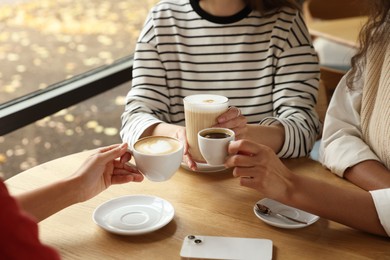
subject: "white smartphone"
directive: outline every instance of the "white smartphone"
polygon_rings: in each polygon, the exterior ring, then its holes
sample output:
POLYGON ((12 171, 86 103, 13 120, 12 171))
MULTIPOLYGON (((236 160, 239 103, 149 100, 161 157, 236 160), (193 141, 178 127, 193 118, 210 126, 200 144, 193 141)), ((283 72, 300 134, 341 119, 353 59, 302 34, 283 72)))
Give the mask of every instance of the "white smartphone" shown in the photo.
POLYGON ((272 259, 273 244, 271 240, 267 239, 244 238, 236 237, 203 236, 199 235, 189 235, 185 237, 182 246, 180 256, 185 259, 212 259, 237 260, 241 259, 250 260, 268 260, 272 259))

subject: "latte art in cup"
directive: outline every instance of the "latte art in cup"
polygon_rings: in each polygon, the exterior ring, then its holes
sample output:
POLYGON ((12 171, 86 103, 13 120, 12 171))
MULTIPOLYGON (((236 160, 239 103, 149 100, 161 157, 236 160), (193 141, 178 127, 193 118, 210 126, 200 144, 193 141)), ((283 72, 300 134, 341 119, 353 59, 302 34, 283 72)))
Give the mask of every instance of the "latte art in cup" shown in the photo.
POLYGON ((182 143, 178 139, 165 136, 151 136, 142 138, 136 142, 132 148, 132 152, 138 169, 148 180, 160 182, 169 180, 174 174, 180 166, 182 160, 184 147, 182 143))
POLYGON ((206 162, 202 155, 199 149, 198 142, 198 133, 200 130, 214 126, 217 122, 217 117, 224 113, 228 108, 228 98, 223 96, 218 95, 206 94, 199 94, 185 97, 184 102, 185 118, 185 122, 187 139, 189 146, 189 151, 193 159, 198 162, 206 162))
POLYGON ((169 154, 176 151, 180 148, 180 145, 175 141, 169 138, 159 137, 157 138, 150 138, 142 140, 136 143, 135 147, 134 147, 137 151, 145 154, 156 155, 169 154))

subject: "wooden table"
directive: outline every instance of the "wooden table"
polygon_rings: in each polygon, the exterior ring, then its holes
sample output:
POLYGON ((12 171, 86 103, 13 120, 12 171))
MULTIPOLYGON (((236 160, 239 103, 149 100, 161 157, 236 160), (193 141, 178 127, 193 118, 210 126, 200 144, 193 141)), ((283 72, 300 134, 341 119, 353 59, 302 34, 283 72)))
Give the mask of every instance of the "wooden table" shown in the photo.
MULTIPOLYGON (((322 218, 310 226, 299 229, 283 229, 267 225, 253 214, 253 204, 263 197, 256 191, 239 186, 239 179, 233 178, 230 170, 212 173, 195 173, 180 169, 169 182, 155 183, 146 180, 141 183, 131 183, 123 185, 113 186, 89 201, 74 205, 43 221, 39 224, 41 240, 58 249, 64 259, 170 259, 180 259, 180 250, 184 237, 190 234, 217 236, 259 238, 265 238, 273 241, 273 259, 390 259, 390 243, 388 239, 364 233, 322 218), (97 206, 113 198, 133 194, 144 194, 157 196, 168 200, 175 207, 175 217, 168 225, 151 233, 135 236, 125 236, 110 234, 99 227, 92 221, 92 213, 97 206)), ((87 151, 58 159, 23 172, 5 181, 12 194, 31 189, 71 174, 91 152, 87 151)), ((288 166, 297 173, 311 176, 353 189, 356 187, 333 175, 316 162, 309 159, 304 158, 285 161, 288 166)))
POLYGON ((360 17, 355 17, 339 19, 325 20, 314 21, 308 22, 308 27, 310 34, 317 37, 321 37, 352 47, 358 47, 358 36, 363 24, 367 21, 367 16, 358 16, 360 17))

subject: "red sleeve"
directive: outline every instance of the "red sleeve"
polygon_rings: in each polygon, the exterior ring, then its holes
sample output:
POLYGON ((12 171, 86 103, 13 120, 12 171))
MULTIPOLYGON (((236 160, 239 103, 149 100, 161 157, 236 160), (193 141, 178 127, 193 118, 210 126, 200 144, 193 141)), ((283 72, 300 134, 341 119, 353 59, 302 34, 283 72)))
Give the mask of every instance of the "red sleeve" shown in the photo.
POLYGON ((39 240, 37 223, 33 219, 33 218, 21 211, 15 199, 11 196, 2 180, 0 178, 0 259, 60 259, 59 254, 52 248, 42 244, 39 240))

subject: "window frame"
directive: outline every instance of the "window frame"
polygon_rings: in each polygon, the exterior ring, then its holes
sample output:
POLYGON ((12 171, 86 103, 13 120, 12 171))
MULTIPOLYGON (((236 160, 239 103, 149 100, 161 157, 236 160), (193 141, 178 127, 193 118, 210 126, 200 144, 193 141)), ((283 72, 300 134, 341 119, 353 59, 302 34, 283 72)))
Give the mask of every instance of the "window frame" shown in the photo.
POLYGON ((130 55, 117 60, 112 64, 99 67, 90 71, 80 74, 69 79, 51 85, 45 89, 36 91, 2 104, 0 104, 0 136, 11 132, 34 122, 45 117, 53 114, 63 109, 71 106, 116 87, 132 80, 132 72, 134 56, 130 55))

